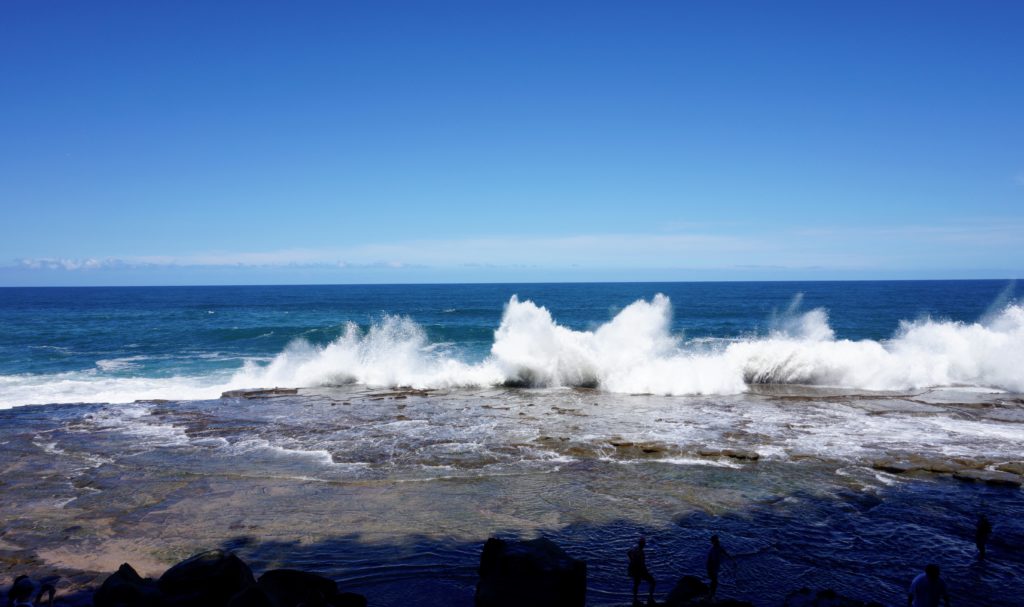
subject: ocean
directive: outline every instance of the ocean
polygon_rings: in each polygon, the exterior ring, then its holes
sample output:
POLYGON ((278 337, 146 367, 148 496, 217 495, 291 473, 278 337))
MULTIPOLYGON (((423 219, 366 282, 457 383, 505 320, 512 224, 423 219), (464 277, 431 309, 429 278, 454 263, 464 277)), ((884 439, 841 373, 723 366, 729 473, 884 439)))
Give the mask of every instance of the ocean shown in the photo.
POLYGON ((661 595, 684 573, 701 575, 708 536, 717 532, 738 563, 723 578, 720 595, 776 606, 798 587, 830 588, 854 597, 902 605, 911 578, 928 562, 940 563, 957 605, 1016 605, 1024 593, 1024 501, 1020 488, 954 479, 953 472, 1011 470, 1024 460, 1024 310, 1010 281, 869 281, 845 282, 408 285, 0 289, 0 444, 4 463, 0 552, 8 572, 50 572, 72 604, 124 560, 151 574, 204 547, 232 548, 257 568, 281 566, 317 569, 381 605, 471 605, 480 547, 487 537, 550 537, 589 563, 588 605, 628 603, 625 552, 640 533, 647 533, 649 559, 661 595), (973 524, 983 511, 996 527, 988 561, 974 559, 973 524), (261 398, 244 390, 295 388, 261 398))

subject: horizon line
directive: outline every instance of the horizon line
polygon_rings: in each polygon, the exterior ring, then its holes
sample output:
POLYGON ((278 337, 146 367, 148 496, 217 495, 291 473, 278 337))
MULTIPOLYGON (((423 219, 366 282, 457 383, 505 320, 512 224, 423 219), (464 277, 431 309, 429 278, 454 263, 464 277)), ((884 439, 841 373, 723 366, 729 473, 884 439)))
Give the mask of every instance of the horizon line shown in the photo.
POLYGON ((141 285, 114 284, 104 285, 0 285, 0 289, 99 289, 114 288, 123 289, 146 288, 183 288, 278 287, 334 287, 338 286, 359 287, 430 286, 486 286, 509 285, 548 285, 583 284, 601 285, 667 284, 788 283, 856 283, 879 282, 996 282, 1000 281, 1013 282, 1024 278, 1006 277, 996 278, 890 278, 884 279, 844 278, 826 279, 761 279, 739 280, 721 279, 689 280, 585 281, 531 281, 425 282, 367 283, 262 283, 228 284, 175 284, 141 285))

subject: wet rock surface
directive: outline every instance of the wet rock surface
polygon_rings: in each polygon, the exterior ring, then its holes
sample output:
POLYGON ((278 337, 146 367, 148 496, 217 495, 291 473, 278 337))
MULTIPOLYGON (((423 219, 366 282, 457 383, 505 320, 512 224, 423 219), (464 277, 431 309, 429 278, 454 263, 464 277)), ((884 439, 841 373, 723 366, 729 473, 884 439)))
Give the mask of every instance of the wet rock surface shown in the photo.
POLYGON ((1016 487, 1020 487, 1022 483, 1022 478, 1018 475, 1000 471, 990 470, 962 470, 954 473, 953 477, 961 481, 978 482, 983 482, 990 485, 1016 487))
POLYGON ((932 457, 910 453, 911 454, 897 454, 874 460, 870 465, 875 469, 894 474, 920 473, 953 474, 968 470, 982 470, 991 463, 989 460, 958 458, 932 457))
POLYGON ((727 448, 723 449, 703 448, 697 452, 702 457, 724 457, 738 460, 755 461, 760 460, 760 454, 755 451, 750 450, 727 448))
POLYGON ((279 396, 286 396, 298 394, 298 389, 292 388, 276 388, 260 389, 234 390, 223 392, 220 398, 239 398, 250 399, 267 398, 279 396))
POLYGON ((1007 462, 996 466, 997 470, 1010 473, 1019 475, 1024 476, 1024 462, 1007 462))

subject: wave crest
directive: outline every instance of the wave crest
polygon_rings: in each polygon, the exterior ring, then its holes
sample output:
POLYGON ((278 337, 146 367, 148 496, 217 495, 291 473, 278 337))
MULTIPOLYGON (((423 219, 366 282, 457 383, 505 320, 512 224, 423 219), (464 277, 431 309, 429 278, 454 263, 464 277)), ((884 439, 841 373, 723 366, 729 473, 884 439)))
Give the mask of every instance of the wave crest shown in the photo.
POLYGON ((424 330, 407 318, 390 315, 364 333, 353 323, 338 340, 322 349, 297 341, 265 367, 250 365, 234 378, 232 384, 307 386, 354 382, 374 386, 406 386, 422 388, 505 385, 540 387, 592 387, 620 393, 693 394, 731 394, 743 392, 749 384, 802 384, 872 390, 903 390, 935 386, 972 385, 1024 392, 1024 308, 1013 304, 981 323, 966 323, 928 319, 902 323, 894 337, 886 341, 836 339, 822 308, 799 314, 792 309, 775 323, 771 334, 712 346, 688 342, 671 332, 672 310, 668 297, 659 294, 649 301, 636 301, 594 331, 574 330, 558 324, 546 308, 513 296, 506 306, 488 358, 473 366, 430 349, 424 330))
POLYGON ((672 332, 672 307, 668 297, 658 294, 649 301, 636 301, 594 330, 575 330, 558 324, 547 308, 513 297, 507 302, 488 357, 475 365, 458 359, 446 348, 430 343, 424 329, 406 316, 387 315, 364 331, 351 322, 333 343, 319 347, 299 338, 266 364, 250 361, 235 373, 193 377, 118 377, 93 371, 46 375, 0 376, 0 408, 29 403, 109 402, 121 403, 139 399, 213 399, 226 390, 261 387, 309 387, 355 383, 376 387, 452 388, 485 386, 592 387, 611 392, 681 395, 738 394, 753 384, 799 384, 867 390, 898 391, 940 386, 976 386, 1024 393, 1024 306, 1012 303, 974 323, 926 319, 902 322, 892 338, 880 341, 836 339, 824 309, 798 313, 799 297, 781 317, 773 319, 768 335, 733 339, 686 339, 672 332))
POLYGON ((428 343, 425 331, 408 317, 388 315, 364 332, 354 323, 347 323, 343 335, 327 346, 317 347, 302 339, 296 340, 264 367, 250 361, 230 382, 237 387, 270 386, 310 387, 356 383, 374 386, 450 387, 501 383, 492 370, 482 365, 470 365, 446 356, 428 343))

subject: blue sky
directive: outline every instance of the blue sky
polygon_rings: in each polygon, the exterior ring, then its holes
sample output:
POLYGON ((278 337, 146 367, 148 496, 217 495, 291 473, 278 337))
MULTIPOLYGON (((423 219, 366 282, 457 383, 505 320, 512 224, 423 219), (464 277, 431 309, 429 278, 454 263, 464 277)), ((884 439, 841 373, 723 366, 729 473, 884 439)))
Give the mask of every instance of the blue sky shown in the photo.
POLYGON ((1024 4, 1013 2, 363 2, 60 2, 9 0, 0 4, 0 285, 471 282, 578 280, 737 280, 1021 277, 1024 271, 1024 4))

